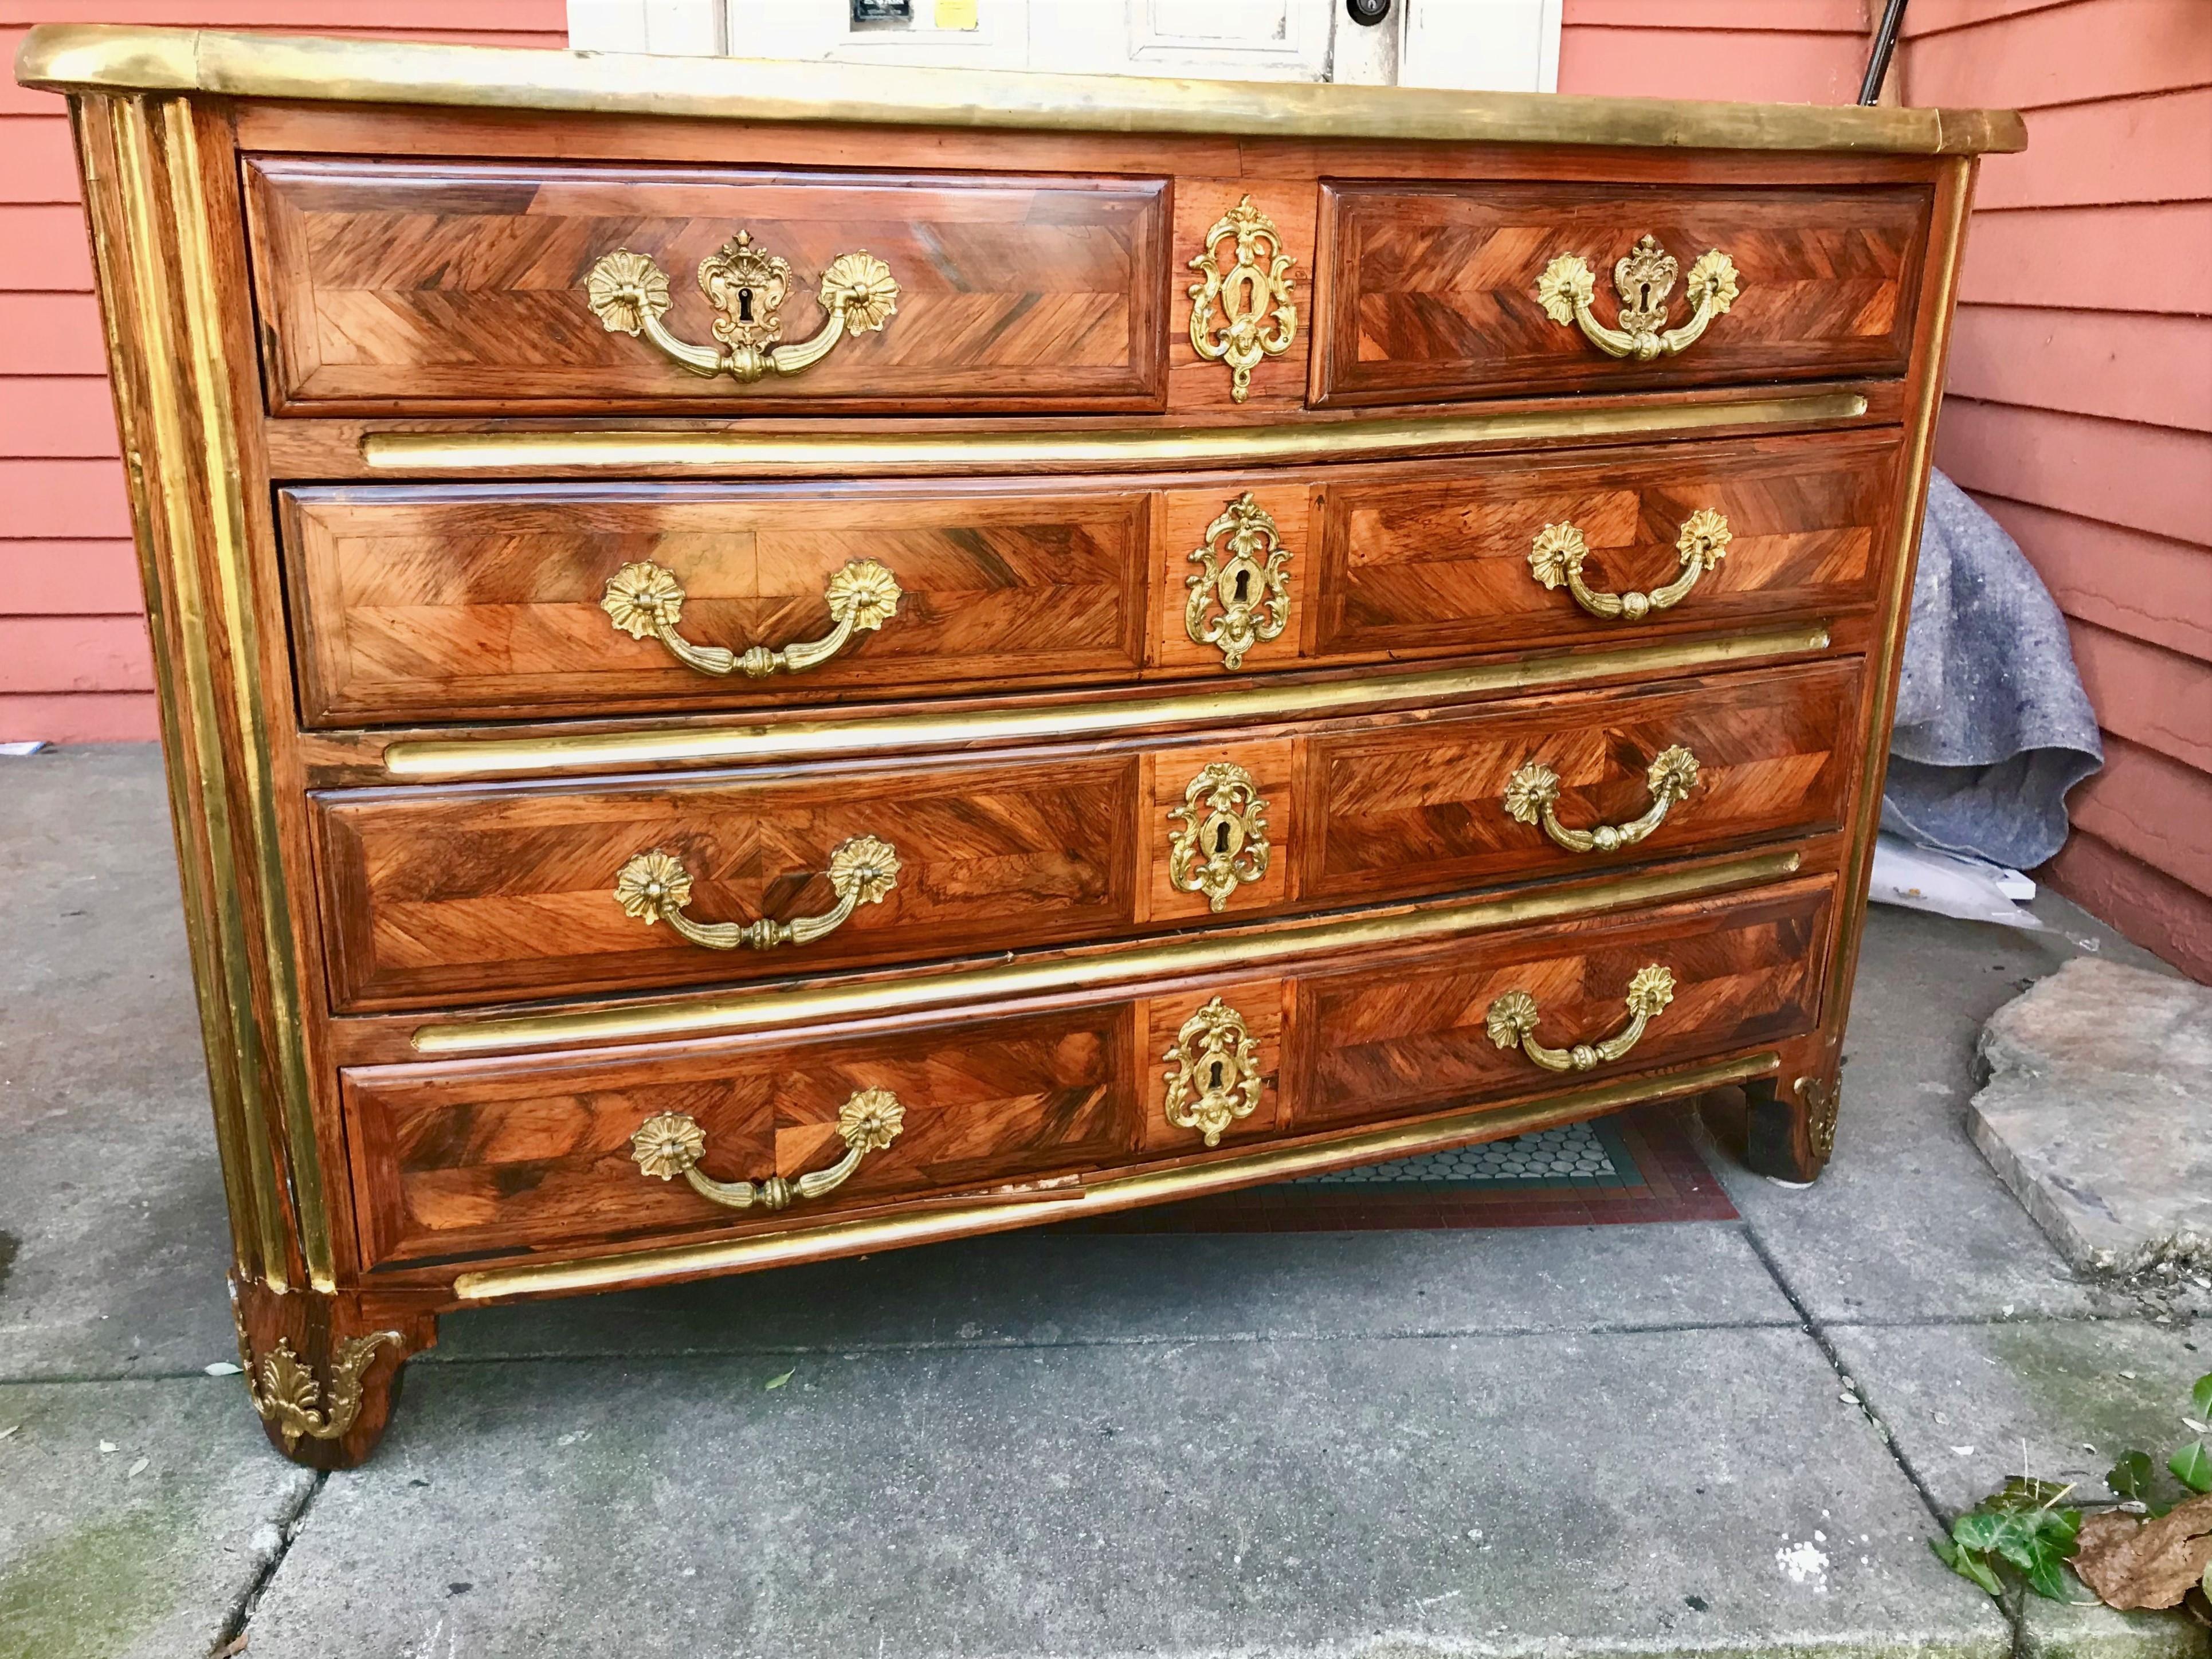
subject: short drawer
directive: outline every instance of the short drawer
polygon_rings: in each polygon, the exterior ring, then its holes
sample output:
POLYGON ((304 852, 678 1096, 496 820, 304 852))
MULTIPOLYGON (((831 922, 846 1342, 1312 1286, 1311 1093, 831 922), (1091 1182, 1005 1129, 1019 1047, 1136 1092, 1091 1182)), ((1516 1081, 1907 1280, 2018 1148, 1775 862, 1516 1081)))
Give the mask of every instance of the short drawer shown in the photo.
POLYGON ((890 175, 731 169, 307 160, 263 155, 245 163, 254 278, 271 409, 281 414, 838 411, 945 409, 1145 410, 1164 406, 1166 389, 1169 187, 1163 179, 890 175))
POLYGON ((1886 428, 1582 453, 1306 469, 1280 473, 817 483, 295 487, 280 493, 303 720, 318 726, 838 703, 1054 686, 1196 678, 1663 635, 1867 610, 1893 548, 1901 443, 1886 428))
POLYGON ((730 1231, 796 1229, 870 1208, 951 1196, 1039 1207, 1039 1218, 1079 1213, 1086 1188, 1132 1168, 1231 1157, 1256 1145, 1644 1075, 1759 1048, 1809 1030, 1819 1007, 1832 890, 1822 878, 1599 920, 1366 948, 1306 972, 1224 972, 1095 993, 1051 1013, 1011 1016, 984 1010, 886 1035, 784 1033, 532 1059, 354 1067, 341 1073, 356 1212, 368 1262, 387 1266, 695 1237, 730 1231))
POLYGON ((1862 720, 1860 661, 1848 659, 1412 714, 1369 715, 1092 750, 769 769, 605 783, 333 792, 314 796, 334 1004, 343 1011, 438 1006, 755 979, 1097 940, 1381 899, 1417 898, 1823 831, 1839 823, 1862 720))
POLYGON ((1903 375, 1906 367, 1933 197, 1930 186, 1719 188, 1503 181, 1324 184, 1318 235, 1324 254, 1310 397, 1317 406, 1357 406, 1588 390, 1613 391, 1790 379, 1903 375))

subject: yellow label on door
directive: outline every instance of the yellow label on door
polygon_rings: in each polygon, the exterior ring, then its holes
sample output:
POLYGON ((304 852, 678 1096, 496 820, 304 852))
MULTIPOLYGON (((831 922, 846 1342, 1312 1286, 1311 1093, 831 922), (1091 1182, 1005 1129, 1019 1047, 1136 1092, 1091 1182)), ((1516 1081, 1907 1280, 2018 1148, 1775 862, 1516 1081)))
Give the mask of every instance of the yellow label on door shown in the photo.
POLYGON ((935 0, 934 27, 940 31, 972 31, 978 27, 978 0, 935 0))

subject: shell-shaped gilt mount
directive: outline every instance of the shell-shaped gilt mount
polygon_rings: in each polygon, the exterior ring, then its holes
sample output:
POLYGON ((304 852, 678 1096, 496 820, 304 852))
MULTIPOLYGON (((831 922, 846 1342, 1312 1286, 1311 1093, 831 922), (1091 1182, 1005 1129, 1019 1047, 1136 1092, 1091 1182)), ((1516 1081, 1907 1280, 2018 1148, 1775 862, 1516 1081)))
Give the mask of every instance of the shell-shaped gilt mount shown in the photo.
POLYGON ((1171 1064, 1165 1073, 1164 1115, 1171 1126, 1198 1130, 1206 1147, 1217 1146, 1230 1124, 1249 1116, 1260 1103, 1265 1088, 1256 1045, 1241 1013, 1217 995, 1187 1020, 1162 1058, 1171 1064))
POLYGON ((1205 894, 1212 912, 1222 913, 1238 886, 1261 880, 1267 872, 1273 850, 1267 834, 1267 802, 1249 770, 1231 762, 1209 763, 1187 784, 1182 804, 1167 815, 1181 825, 1170 840, 1170 878, 1179 891, 1205 894))
POLYGON ((1238 404, 1247 400, 1253 370, 1267 357, 1283 354, 1294 341, 1297 319, 1291 275, 1296 258, 1283 248, 1277 226, 1245 196, 1219 217, 1206 234, 1200 252, 1187 263, 1200 277, 1187 289, 1192 302, 1188 332, 1194 349, 1206 361, 1225 362, 1231 372, 1231 398, 1238 404))
POLYGON ((1186 633, 1194 643, 1215 646, 1222 653, 1224 668, 1235 672, 1255 646, 1282 635, 1291 610, 1288 571, 1292 552, 1281 544, 1276 522, 1249 490, 1228 504, 1206 529, 1204 541, 1186 556, 1201 568, 1187 578, 1186 633))
POLYGON ((353 1428, 363 1404, 365 1375, 383 1346, 403 1346, 404 1338, 398 1330, 384 1330, 340 1340, 333 1347, 326 1378, 319 1378, 283 1337, 257 1364, 241 1309, 234 1303, 234 1316, 242 1366, 251 1401, 258 1416, 276 1429, 288 1455, 303 1438, 327 1441, 340 1439, 353 1428))
POLYGON ((1680 270, 1679 262, 1648 234, 1613 265, 1614 284, 1619 299, 1616 326, 1602 325, 1595 314, 1595 277, 1587 260, 1571 252, 1553 258, 1536 281, 1534 293, 1545 313, 1556 324, 1577 326, 1587 338, 1608 356, 1645 362, 1680 352, 1696 341, 1716 318, 1729 312, 1740 294, 1739 276, 1730 258, 1717 249, 1709 250, 1692 264, 1684 289, 1693 311, 1681 327, 1667 329, 1668 303, 1680 270))

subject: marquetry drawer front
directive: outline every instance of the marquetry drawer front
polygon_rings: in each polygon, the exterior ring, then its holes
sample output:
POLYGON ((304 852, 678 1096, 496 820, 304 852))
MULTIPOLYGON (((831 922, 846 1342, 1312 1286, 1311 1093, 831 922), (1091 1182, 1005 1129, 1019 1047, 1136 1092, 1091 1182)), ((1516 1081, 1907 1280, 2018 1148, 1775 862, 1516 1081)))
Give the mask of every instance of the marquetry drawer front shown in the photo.
POLYGON ((786 484, 301 487, 281 493, 304 720, 322 726, 854 702, 1062 684, 1206 679, 1286 669, 1621 639, 1865 610, 1888 550, 1899 441, 1877 431, 1671 445, 1553 459, 1509 457, 1211 476, 786 484))
POLYGON ((1165 401, 1170 191, 1164 180, 1123 178, 883 175, 695 168, 310 161, 262 155, 246 161, 250 230, 272 408, 287 414, 643 410, 676 411, 1156 409, 1165 401))
POLYGON ((1839 823, 1860 715, 1860 665, 1852 659, 1624 690, 1551 696, 1450 712, 1339 719, 1074 752, 741 771, 652 781, 515 788, 339 792, 317 797, 334 1001, 342 1010, 422 1006, 770 977, 1095 940, 1375 899, 1414 898, 1826 830, 1839 823))
POLYGON ((1305 654, 1322 661, 1643 638, 1787 617, 1822 617, 1868 608, 1897 540, 1893 517, 1903 453, 1897 434, 1876 431, 1698 443, 1538 459, 1501 458, 1347 473, 1316 489, 1310 535, 1317 550, 1305 654))
POLYGON ((1324 253, 1311 392, 1317 405, 1367 405, 1590 389, 1620 390, 1811 377, 1902 375, 1906 365, 1932 197, 1927 186, 1736 189, 1557 183, 1324 184, 1319 237, 1324 253))
POLYGON ((1818 1009, 1830 890, 1824 878, 1585 922, 1379 945, 1273 975, 1233 969, 1082 994, 1073 1006, 1041 1015, 968 1017, 868 1037, 791 1034, 494 1061, 352 1067, 341 1074, 356 1206, 370 1262, 389 1265, 810 1224, 917 1195, 970 1195, 1077 1216, 1086 1183, 1134 1166, 1230 1156, 1282 1136, 1534 1097, 1567 1082, 1607 1081, 1759 1048, 1808 1030, 1818 1009))
POLYGON ((300 489, 281 497, 295 606, 303 716, 316 725, 880 698, 1024 684, 1135 678, 1144 663, 1151 495, 1128 484, 1007 482, 975 485, 514 487, 300 489))

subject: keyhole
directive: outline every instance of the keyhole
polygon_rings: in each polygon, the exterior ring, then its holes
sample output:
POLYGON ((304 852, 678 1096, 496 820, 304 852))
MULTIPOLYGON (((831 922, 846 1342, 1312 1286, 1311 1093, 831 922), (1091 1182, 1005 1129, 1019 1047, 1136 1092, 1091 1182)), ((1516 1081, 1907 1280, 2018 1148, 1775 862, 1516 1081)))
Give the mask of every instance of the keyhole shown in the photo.
POLYGON ((748 323, 753 320, 752 314, 753 291, 749 288, 740 288, 737 294, 738 307, 738 318, 740 321, 748 323))
POLYGON ((1214 851, 1218 854, 1227 854, 1230 850, 1230 826, 1226 822, 1217 823, 1214 851))
POLYGON ((1218 1091, 1224 1085, 1224 1070, 1222 1062, 1218 1060, 1211 1062, 1209 1071, 1210 1080, 1209 1088, 1218 1091))
POLYGON ((1240 605, 1248 603, 1249 571, 1240 569, 1235 573, 1234 595, 1235 602, 1240 605))
POLYGON ((1650 311, 1651 305, 1651 285, 1648 282, 1639 285, 1639 298, 1638 309, 1646 312, 1650 311))

